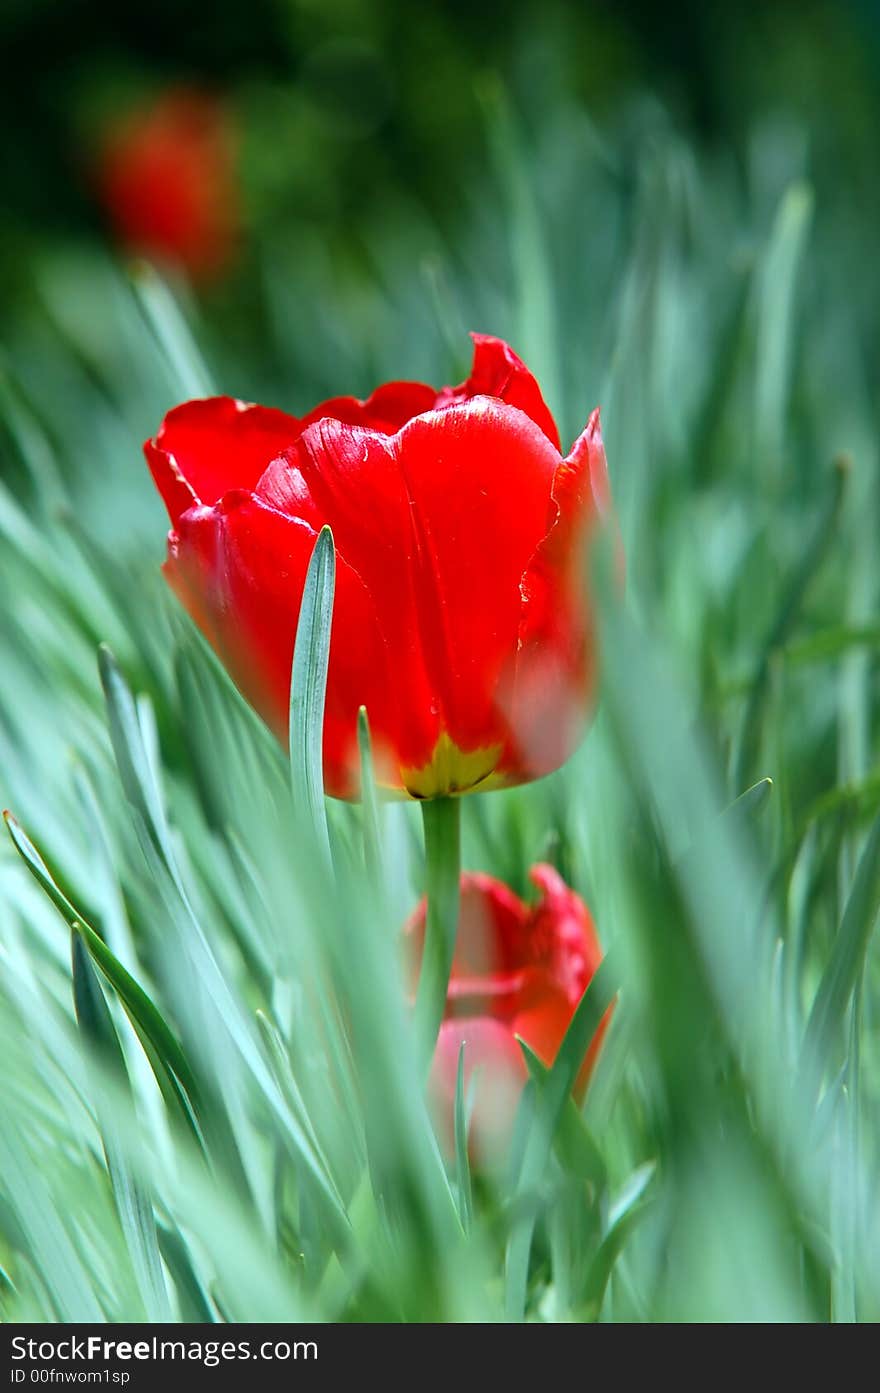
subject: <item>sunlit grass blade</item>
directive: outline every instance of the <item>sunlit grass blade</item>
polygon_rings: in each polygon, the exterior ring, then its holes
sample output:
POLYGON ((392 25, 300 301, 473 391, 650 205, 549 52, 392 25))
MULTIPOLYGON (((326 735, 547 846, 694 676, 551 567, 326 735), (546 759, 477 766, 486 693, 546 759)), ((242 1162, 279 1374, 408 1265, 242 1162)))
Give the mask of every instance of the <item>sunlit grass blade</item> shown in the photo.
POLYGON ((632 1175, 609 1213, 607 1228, 590 1266, 583 1294, 583 1304, 588 1318, 595 1319, 601 1310, 606 1288, 614 1267, 634 1228, 646 1211, 645 1195, 656 1169, 654 1163, 645 1163, 632 1175))
POLYGON ((213 396, 215 391, 210 375, 180 308, 168 286, 147 262, 138 262, 131 268, 131 280, 137 301, 166 361, 170 379, 180 398, 195 398, 213 396))
POLYGON ((335 548, 331 529, 325 525, 318 536, 307 572, 295 642, 291 683, 289 734, 291 782, 294 805, 307 826, 313 829, 319 851, 330 866, 331 855, 323 788, 323 725, 335 582, 335 548))

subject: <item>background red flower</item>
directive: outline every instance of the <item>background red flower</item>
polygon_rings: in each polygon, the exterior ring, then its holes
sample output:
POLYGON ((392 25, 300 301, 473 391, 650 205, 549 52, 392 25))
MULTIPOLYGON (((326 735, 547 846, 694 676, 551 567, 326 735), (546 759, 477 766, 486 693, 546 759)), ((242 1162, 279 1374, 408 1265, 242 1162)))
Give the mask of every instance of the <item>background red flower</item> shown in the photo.
POLYGON ((119 242, 130 252, 184 268, 195 280, 215 276, 229 261, 234 251, 239 221, 239 198, 235 167, 235 141, 230 113, 218 99, 196 89, 174 88, 163 93, 153 104, 133 111, 106 132, 98 158, 97 181, 98 193, 119 242))
MULTIPOLYGON (((529 877, 542 893, 537 904, 529 906, 496 878, 476 873, 462 874, 458 935, 444 1018, 432 1066, 430 1086, 444 1142, 451 1147, 459 1050, 463 1042, 465 1085, 474 1089, 469 1145, 476 1160, 497 1158, 509 1142, 513 1118, 528 1071, 516 1037, 522 1038, 548 1067, 553 1063, 574 1012, 603 955, 588 907, 550 864, 534 865, 529 877)), ((425 929, 426 904, 423 900, 406 926, 409 979, 417 980, 425 929)), ((575 1085, 576 1097, 583 1097, 610 1018, 609 1007, 582 1063, 575 1085)))

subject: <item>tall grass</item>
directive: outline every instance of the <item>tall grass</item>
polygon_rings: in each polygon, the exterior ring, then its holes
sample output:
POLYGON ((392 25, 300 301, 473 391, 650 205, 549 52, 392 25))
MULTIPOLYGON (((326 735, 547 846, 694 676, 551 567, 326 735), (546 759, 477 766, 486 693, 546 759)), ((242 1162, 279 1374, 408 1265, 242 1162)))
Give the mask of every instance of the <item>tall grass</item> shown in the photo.
POLYGON ((526 141, 497 91, 485 91, 495 164, 455 242, 447 242, 402 198, 381 227, 364 226, 357 259, 331 252, 304 226, 259 248, 248 331, 226 327, 141 269, 130 279, 91 253, 47 255, 35 269, 36 305, 10 332, 0 384, 5 482, 0 490, 0 795, 17 820, 0 851, 0 1309, 5 1320, 383 1320, 871 1319, 880 1315, 877 1191, 880 981, 870 939, 880 899, 880 781, 873 763, 878 596, 876 402, 869 388, 877 259, 848 208, 760 128, 745 172, 699 160, 652 109, 621 135, 597 133, 579 112, 560 108, 526 141), (158 573, 166 524, 139 457, 139 444, 175 400, 210 387, 292 408, 396 376, 455 381, 466 369, 468 327, 505 334, 539 373, 568 440, 600 400, 627 562, 625 604, 597 570, 603 674, 602 709, 582 749, 561 773, 530 787, 464 801, 463 864, 498 875, 524 894, 531 863, 551 858, 590 904, 609 956, 572 1029, 570 1052, 615 991, 619 1006, 582 1115, 564 1097, 568 1059, 531 1085, 511 1166, 492 1180, 443 1163, 427 1119, 397 958, 397 931, 424 886, 417 810, 402 805, 326 806, 332 859, 320 855, 284 758, 168 594, 158 573))

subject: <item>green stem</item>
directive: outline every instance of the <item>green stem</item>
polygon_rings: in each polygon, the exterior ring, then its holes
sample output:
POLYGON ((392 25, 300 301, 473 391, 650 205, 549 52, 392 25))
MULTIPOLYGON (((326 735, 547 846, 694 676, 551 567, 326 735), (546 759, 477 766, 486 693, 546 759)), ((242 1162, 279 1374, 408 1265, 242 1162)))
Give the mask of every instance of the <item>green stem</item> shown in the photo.
POLYGON ((415 1016, 420 1058, 426 1072, 430 1065, 443 1017, 455 946, 459 915, 460 843, 460 815, 459 800, 455 798, 439 798, 422 803, 426 859, 427 897, 427 914, 422 962, 416 998, 415 1016))

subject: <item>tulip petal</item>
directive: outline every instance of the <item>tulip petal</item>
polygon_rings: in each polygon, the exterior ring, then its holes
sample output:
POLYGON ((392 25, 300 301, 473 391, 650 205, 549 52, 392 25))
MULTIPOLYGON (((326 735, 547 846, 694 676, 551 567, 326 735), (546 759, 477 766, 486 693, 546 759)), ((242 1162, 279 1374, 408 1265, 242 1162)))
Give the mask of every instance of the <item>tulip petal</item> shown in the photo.
POLYGON ((418 797, 474 786, 492 773, 509 736, 498 694, 516 650, 522 603, 521 576, 555 513, 550 490, 561 460, 540 429, 522 412, 485 397, 414 418, 393 437, 324 418, 306 429, 284 459, 273 464, 259 484, 258 495, 279 510, 332 526, 338 549, 372 596, 397 682, 407 693, 407 720, 394 734, 405 784, 418 797), (452 759, 437 760, 434 756, 443 735, 453 746, 452 759), (434 772, 438 787, 426 788, 419 780, 422 770, 434 772), (456 750, 466 776, 456 783, 453 766, 456 750))
POLYGON ((473 333, 474 352, 471 373, 467 380, 456 387, 446 387, 438 395, 436 404, 439 409, 464 402, 478 396, 491 396, 521 410, 536 423, 556 450, 560 450, 560 438, 555 422, 544 400, 537 382, 525 364, 506 342, 493 336, 473 333))
MULTIPOLYGON (((448 1015, 504 1014, 508 1004, 513 1002, 522 984, 523 941, 531 918, 530 908, 505 884, 486 874, 468 872, 461 874, 459 918, 453 965, 449 986, 448 1015)), ((423 898, 404 928, 411 985, 415 989, 424 942, 427 901, 423 898)))
MULTIPOLYGON (((242 692, 282 741, 286 744, 292 653, 306 572, 317 534, 306 522, 277 513, 241 490, 226 495, 214 508, 194 507, 180 517, 176 533, 171 534, 166 575, 219 654, 242 692)), ((357 713, 361 704, 381 712, 389 690, 384 650, 372 603, 359 579, 338 556, 324 733, 324 770, 326 791, 340 798, 357 796, 357 713)))
POLYGON ((530 879, 542 892, 540 900, 532 909, 526 933, 534 961, 540 962, 551 975, 558 988, 563 992, 571 1009, 576 1005, 603 957, 591 915, 582 898, 567 885, 557 870, 549 864, 539 863, 531 868, 530 879))
POLYGON ((279 410, 244 403, 228 396, 189 401, 169 412, 155 438, 144 445, 146 459, 175 527, 182 513, 195 502, 211 506, 231 489, 252 490, 271 461, 296 439, 302 428, 298 419, 279 410))
POLYGON ((348 395, 330 399, 318 405, 303 418, 301 424, 302 429, 315 422, 330 417, 346 424, 363 426, 385 434, 393 434, 403 427, 414 416, 433 409, 436 399, 436 393, 433 387, 417 382, 401 381, 384 384, 363 400, 348 395))
POLYGON ((503 762, 522 770, 524 777, 537 777, 558 767, 578 744, 588 713, 587 708, 595 677, 595 641, 582 571, 584 545, 595 521, 609 506, 607 472, 598 408, 567 458, 559 464, 551 489, 557 516, 529 562, 522 578, 523 602, 515 680, 511 696, 511 725, 515 736, 503 762))

